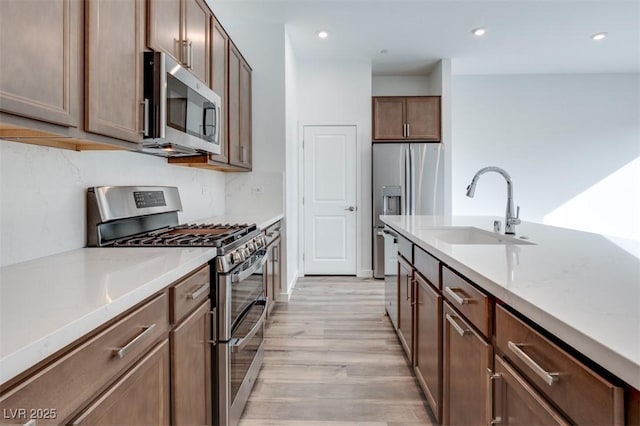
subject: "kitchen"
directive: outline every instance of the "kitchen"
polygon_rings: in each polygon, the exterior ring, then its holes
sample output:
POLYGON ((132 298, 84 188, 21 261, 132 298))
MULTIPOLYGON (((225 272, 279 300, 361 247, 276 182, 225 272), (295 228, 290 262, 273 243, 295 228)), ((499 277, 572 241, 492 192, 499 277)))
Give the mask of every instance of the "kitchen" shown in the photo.
MULTIPOLYGON (((402 62, 404 53, 378 39, 375 53, 364 58, 354 55, 331 56, 326 47, 342 43, 337 21, 332 28, 322 21, 333 16, 320 2, 297 7, 319 15, 312 28, 285 24, 277 19, 262 19, 270 5, 275 15, 286 2, 266 3, 262 9, 252 2, 210 2, 210 6, 253 69, 253 173, 226 173, 168 165, 164 159, 120 151, 71 151, 7 142, 0 145, 2 166, 2 267, 85 247, 85 189, 101 185, 170 185, 179 187, 183 208, 179 220, 184 223, 225 215, 239 217, 258 208, 266 218, 284 214, 283 251, 283 298, 291 297, 298 275, 303 275, 301 232, 302 160, 299 136, 304 125, 356 125, 358 164, 356 274, 363 277, 373 273, 371 254, 371 97, 389 95, 441 95, 444 157, 448 212, 457 215, 499 215, 504 205, 504 183, 485 176, 473 201, 464 197, 464 190, 478 168, 495 164, 509 170, 515 182, 515 201, 522 206, 522 219, 638 239, 637 172, 637 75, 637 6, 627 2, 597 3, 584 14, 611 14, 618 28, 593 28, 582 21, 575 24, 585 31, 583 48, 565 56, 577 62, 569 65, 554 56, 535 62, 543 54, 515 55, 501 67, 491 51, 475 55, 478 66, 466 65, 472 60, 464 50, 482 52, 504 25, 496 9, 470 9, 462 23, 455 32, 465 43, 456 54, 436 54, 434 60, 419 58, 430 65, 406 77, 383 69, 384 63, 402 62), (483 24, 489 28, 485 39, 475 39, 469 31, 483 24), (598 45, 588 37, 599 31, 609 31, 611 36, 598 45), (330 34, 326 40, 319 40, 315 33, 325 24, 330 34), (299 47, 301 40, 308 44, 308 54, 299 47), (595 98, 600 108, 589 108, 595 98), (618 56, 609 51, 617 46, 618 56)), ((521 10, 512 11, 508 38, 533 29, 548 16, 573 16, 576 12, 569 3, 545 6, 524 2, 521 10)), ((402 3, 410 24, 394 28, 405 41, 415 39, 416 28, 433 27, 434 34, 448 34, 453 31, 428 20, 417 2, 402 3)), ((381 22, 397 8, 383 3, 371 8, 371 22, 381 22)), ((357 2, 345 2, 339 10, 343 16, 364 13, 357 2)), ((438 38, 427 32, 422 40, 438 38)), ((559 28, 550 38, 563 36, 559 28)), ((548 43, 561 43, 558 37, 548 43)))

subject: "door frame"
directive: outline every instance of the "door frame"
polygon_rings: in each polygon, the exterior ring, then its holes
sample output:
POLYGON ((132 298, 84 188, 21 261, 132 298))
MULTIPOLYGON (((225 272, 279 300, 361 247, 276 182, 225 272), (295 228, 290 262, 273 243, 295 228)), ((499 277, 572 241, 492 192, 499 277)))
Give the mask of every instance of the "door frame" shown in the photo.
POLYGON ((362 232, 361 228, 362 220, 362 180, 360 147, 358 138, 360 137, 358 123, 325 123, 321 122, 317 123, 304 123, 298 122, 298 163, 299 167, 298 172, 299 179, 298 184, 298 248, 298 276, 305 276, 306 274, 303 257, 305 246, 305 223, 304 206, 302 202, 304 196, 305 182, 304 151, 304 131, 306 127, 352 127, 355 129, 356 159, 355 169, 356 177, 356 204, 357 208, 356 213, 356 244, 355 248, 356 264, 355 277, 361 276, 362 262, 361 264, 362 240, 362 232))

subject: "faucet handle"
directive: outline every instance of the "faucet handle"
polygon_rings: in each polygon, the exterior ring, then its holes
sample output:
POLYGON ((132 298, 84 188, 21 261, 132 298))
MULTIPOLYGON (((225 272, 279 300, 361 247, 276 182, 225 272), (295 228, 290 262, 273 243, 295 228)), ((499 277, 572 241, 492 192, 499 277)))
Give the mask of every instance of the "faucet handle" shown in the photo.
POLYGON ((520 210, 520 206, 517 206, 516 211, 516 215, 514 219, 514 224, 520 224, 521 222, 520 217, 519 219, 520 210))

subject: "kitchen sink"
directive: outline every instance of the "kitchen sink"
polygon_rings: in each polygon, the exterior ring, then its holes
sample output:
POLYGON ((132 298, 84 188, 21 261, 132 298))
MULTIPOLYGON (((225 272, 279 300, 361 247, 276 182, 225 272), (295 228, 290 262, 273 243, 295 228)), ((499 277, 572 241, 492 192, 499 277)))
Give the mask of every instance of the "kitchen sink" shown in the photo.
POLYGON ((534 245, 534 243, 513 237, 484 230, 472 227, 447 227, 437 231, 434 237, 437 239, 449 244, 460 245, 534 245))

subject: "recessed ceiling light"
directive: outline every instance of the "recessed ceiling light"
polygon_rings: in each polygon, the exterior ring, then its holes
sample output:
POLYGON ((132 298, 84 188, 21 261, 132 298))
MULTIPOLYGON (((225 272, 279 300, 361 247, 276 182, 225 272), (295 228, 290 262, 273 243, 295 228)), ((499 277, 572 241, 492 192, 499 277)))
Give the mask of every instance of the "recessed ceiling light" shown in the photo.
POLYGON ((608 33, 606 32, 600 32, 595 34, 594 34, 590 37, 594 40, 597 41, 602 40, 606 37, 608 33))
POLYGON ((380 49, 380 54, 387 54, 389 52, 388 49, 382 49, 381 51, 380 49))
POLYGON ((479 27, 472 30, 472 34, 479 37, 485 35, 487 31, 486 28, 479 27))
POLYGON ((322 39, 326 39, 328 37, 329 33, 325 30, 318 30, 317 32, 317 36, 322 39))

